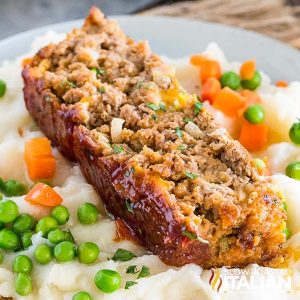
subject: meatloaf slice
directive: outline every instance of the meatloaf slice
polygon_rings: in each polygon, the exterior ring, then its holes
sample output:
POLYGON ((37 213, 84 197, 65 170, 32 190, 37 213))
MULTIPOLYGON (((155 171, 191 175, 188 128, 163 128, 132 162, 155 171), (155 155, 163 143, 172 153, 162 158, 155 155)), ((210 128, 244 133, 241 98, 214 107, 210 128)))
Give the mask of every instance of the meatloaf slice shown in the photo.
POLYGON ((187 94, 179 85, 172 68, 164 64, 158 56, 152 53, 146 42, 135 42, 124 34, 114 21, 106 19, 97 8, 92 8, 82 29, 74 29, 63 41, 56 45, 51 44, 40 50, 23 69, 25 103, 30 113, 40 127, 65 156, 79 162, 85 176, 100 194, 109 212, 121 219, 130 227, 145 247, 161 257, 164 262, 177 266, 195 262, 205 268, 223 266, 244 266, 251 263, 267 265, 281 258, 281 247, 285 239, 284 229, 286 218, 281 195, 267 178, 259 177, 250 154, 222 128, 214 120, 195 96, 187 94))

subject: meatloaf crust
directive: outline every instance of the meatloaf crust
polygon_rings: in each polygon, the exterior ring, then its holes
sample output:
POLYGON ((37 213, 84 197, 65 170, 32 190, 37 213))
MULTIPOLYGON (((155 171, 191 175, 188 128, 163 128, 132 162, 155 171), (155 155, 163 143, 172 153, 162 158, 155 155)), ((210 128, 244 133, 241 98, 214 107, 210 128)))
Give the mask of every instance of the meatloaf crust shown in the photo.
POLYGON ((40 50, 23 70, 24 86, 24 96, 27 108, 38 125, 67 158, 79 162, 85 176, 101 196, 109 212, 121 219, 132 229, 142 244, 168 264, 179 266, 189 263, 196 263, 206 268, 224 266, 244 266, 250 263, 269 265, 272 261, 280 259, 282 244, 285 240, 284 230, 286 218, 282 196, 267 178, 259 177, 250 154, 222 128, 215 122, 213 118, 201 105, 195 96, 187 94, 179 85, 172 69, 164 64, 159 57, 152 53, 147 43, 143 42, 136 43, 126 36, 114 21, 106 19, 96 7, 92 9, 82 29, 76 29, 67 35, 66 39, 57 45, 52 44, 40 50))

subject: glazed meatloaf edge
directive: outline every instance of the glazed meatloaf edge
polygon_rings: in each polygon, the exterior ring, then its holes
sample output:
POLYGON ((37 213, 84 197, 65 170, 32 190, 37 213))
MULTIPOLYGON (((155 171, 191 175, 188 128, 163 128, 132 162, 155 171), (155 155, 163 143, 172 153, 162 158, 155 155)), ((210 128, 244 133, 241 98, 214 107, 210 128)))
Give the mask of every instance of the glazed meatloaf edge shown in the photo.
POLYGON ((253 263, 268 265, 281 259, 281 248, 285 238, 284 231, 286 218, 282 196, 267 178, 260 177, 257 173, 251 155, 221 127, 214 120, 194 95, 190 95, 183 90, 176 79, 174 70, 163 63, 157 55, 153 54, 146 42, 135 42, 124 34, 117 23, 104 17, 99 9, 93 7, 82 29, 75 29, 67 35, 66 39, 56 45, 51 44, 41 49, 23 69, 24 95, 27 108, 38 125, 67 158, 79 163, 86 178, 97 190, 104 202, 108 211, 125 222, 135 234, 143 245, 168 264, 179 266, 189 263, 196 263, 206 268, 224 266, 243 266, 253 263))

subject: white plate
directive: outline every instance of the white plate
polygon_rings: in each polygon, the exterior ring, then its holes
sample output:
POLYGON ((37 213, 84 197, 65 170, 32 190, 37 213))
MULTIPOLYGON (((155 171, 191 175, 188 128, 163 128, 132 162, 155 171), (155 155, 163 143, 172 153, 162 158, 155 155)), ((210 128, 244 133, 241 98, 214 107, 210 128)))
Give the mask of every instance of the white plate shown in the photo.
MULTIPOLYGON (((231 60, 241 61, 252 58, 257 58, 258 68, 268 73, 273 80, 300 80, 300 52, 278 41, 253 32, 222 25, 176 18, 144 16, 114 16, 118 21, 127 34, 137 40, 146 39, 150 41, 150 44, 154 52, 172 57, 180 57, 194 53, 201 52, 209 42, 216 41, 225 52, 226 56, 231 60)), ((28 31, 0 41, 0 62, 5 59, 11 59, 19 55, 27 52, 31 43, 36 36, 41 35, 50 29, 60 32, 68 32, 74 27, 80 27, 83 20, 76 20, 52 25, 28 31)))

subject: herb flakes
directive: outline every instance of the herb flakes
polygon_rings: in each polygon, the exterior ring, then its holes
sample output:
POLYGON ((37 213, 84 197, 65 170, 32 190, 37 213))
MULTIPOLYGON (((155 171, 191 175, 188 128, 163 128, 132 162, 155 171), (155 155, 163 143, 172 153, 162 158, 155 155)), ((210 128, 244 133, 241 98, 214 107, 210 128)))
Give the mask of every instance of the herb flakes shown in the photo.
POLYGON ((144 81, 139 81, 138 83, 137 81, 136 88, 136 89, 140 89, 143 85, 144 81))
POLYGON ((126 272, 128 274, 135 274, 139 272, 137 269, 137 266, 135 265, 131 265, 127 267, 126 272))
POLYGON ((145 266, 142 266, 142 268, 137 278, 138 279, 149 276, 150 275, 150 271, 149 267, 145 266))
POLYGON ((126 289, 128 289, 132 286, 138 284, 137 282, 133 281, 126 281, 125 288, 126 289))
POLYGON ((118 154, 122 153, 124 151, 124 147, 123 146, 113 145, 112 147, 115 153, 118 154))
POLYGON ((204 243, 208 244, 209 242, 206 240, 205 240, 198 236, 194 233, 190 232, 186 230, 184 230, 183 229, 182 234, 187 237, 191 240, 197 240, 204 243))
POLYGON ((193 124, 194 120, 194 119, 186 117, 182 120, 186 123, 192 122, 193 124))
POLYGON ((197 116, 201 110, 203 106, 203 103, 198 101, 197 101, 194 106, 194 112, 195 116, 197 116))
POLYGON ((189 178, 192 179, 194 179, 198 177, 198 174, 187 171, 185 171, 185 175, 189 178))
POLYGON ((158 104, 152 103, 147 103, 146 106, 151 109, 155 111, 160 111, 158 110, 166 111, 166 107, 165 106, 163 103, 158 104))
POLYGON ((106 92, 106 91, 105 87, 101 87, 96 90, 102 94, 106 92))
POLYGON ((121 261, 123 262, 128 261, 135 257, 136 257, 136 255, 129 251, 121 248, 119 248, 115 253, 112 258, 113 261, 121 261))
POLYGON ((182 151, 186 150, 186 148, 187 148, 185 144, 181 144, 183 145, 179 145, 178 148, 181 152, 182 151))
POLYGON ((147 105, 146 103, 147 107, 155 111, 161 110, 160 109, 160 105, 159 105, 152 103, 147 103, 147 105))
POLYGON ((94 67, 90 69, 92 72, 96 73, 96 75, 100 75, 101 76, 106 74, 106 72, 104 68, 98 68, 94 67))
POLYGON ((175 130, 176 135, 180 138, 182 138, 183 135, 182 130, 181 131, 179 127, 176 127, 175 130))
POLYGON ((130 202, 132 201, 126 200, 125 203, 126 207, 129 212, 133 213, 134 205, 134 203, 130 202))

